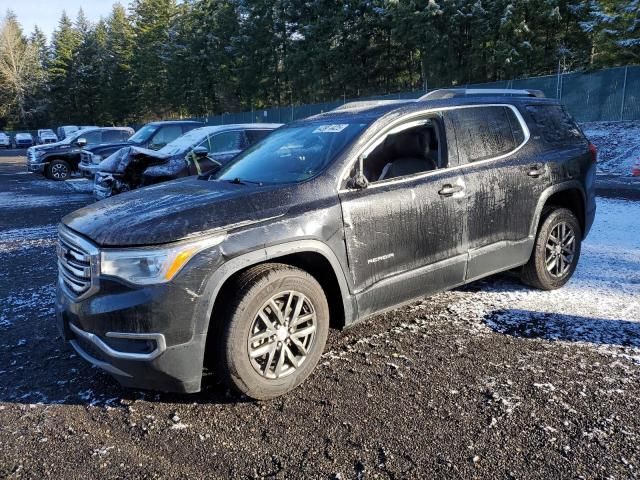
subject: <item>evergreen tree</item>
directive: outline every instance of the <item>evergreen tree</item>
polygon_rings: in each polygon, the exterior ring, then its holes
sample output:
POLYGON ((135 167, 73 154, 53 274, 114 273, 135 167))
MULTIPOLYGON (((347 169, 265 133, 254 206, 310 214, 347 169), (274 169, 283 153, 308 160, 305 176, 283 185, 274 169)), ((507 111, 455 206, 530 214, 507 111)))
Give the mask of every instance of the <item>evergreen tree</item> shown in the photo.
POLYGON ((82 39, 80 34, 64 11, 56 30, 53 34, 52 43, 52 55, 49 72, 51 113, 54 119, 60 123, 71 123, 79 116, 76 105, 77 86, 75 82, 76 76, 76 58, 82 39))

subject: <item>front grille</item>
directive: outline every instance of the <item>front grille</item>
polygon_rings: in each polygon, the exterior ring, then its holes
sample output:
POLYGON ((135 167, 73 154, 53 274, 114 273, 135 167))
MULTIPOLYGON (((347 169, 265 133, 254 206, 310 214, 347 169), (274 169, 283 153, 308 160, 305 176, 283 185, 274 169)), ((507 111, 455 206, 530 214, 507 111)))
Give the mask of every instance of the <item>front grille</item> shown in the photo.
POLYGON ((61 284, 65 286, 67 291, 72 297, 77 298, 89 294, 95 282, 94 274, 96 258, 87 247, 86 242, 72 234, 66 232, 61 228, 59 232, 58 245, 57 251, 58 261, 59 280, 61 284))
POLYGON ((84 165, 90 165, 92 162, 91 155, 89 152, 81 151, 80 158, 80 162, 84 165))
POLYGON ((35 152, 36 151, 30 150, 27 152, 28 160, 29 162, 33 163, 36 161, 36 157, 35 152))

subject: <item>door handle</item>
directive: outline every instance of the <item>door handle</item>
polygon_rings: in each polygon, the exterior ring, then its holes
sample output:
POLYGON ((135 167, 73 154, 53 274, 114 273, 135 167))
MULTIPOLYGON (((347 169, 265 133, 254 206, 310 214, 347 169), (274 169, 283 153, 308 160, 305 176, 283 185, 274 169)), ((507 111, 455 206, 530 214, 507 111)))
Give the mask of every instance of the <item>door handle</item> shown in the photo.
POLYGON ((531 165, 529 170, 527 174, 531 177, 536 178, 541 177, 544 173, 544 166, 539 164, 533 164, 535 165, 531 165))
POLYGON ((448 197, 453 195, 453 194, 464 191, 464 186, 458 185, 444 184, 438 193, 442 196, 448 197))

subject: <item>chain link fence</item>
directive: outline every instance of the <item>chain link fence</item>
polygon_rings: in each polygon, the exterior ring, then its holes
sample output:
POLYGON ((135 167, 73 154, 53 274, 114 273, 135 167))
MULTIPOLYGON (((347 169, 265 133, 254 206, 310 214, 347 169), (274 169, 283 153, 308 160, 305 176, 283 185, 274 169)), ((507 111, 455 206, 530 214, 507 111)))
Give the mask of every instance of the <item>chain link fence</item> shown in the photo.
MULTIPOLYGON (((640 65, 611 68, 587 73, 569 73, 495 82, 458 85, 454 87, 477 88, 505 88, 542 90, 548 98, 558 98, 579 122, 636 120, 640 120, 640 65)), ((346 99, 332 102, 275 107, 267 109, 217 115, 192 119, 202 121, 209 125, 217 125, 243 123, 286 123, 331 110, 347 102, 359 100, 414 99, 424 95, 424 90, 346 99)), ((35 140, 36 132, 31 130, 35 140)), ((8 132, 13 139, 14 132, 8 132)), ((138 128, 142 125, 134 125, 138 128)))
MULTIPOLYGON (((585 73, 568 73, 504 81, 459 85, 455 87, 476 88, 496 88, 537 89, 543 91, 547 97, 559 99, 579 122, 635 120, 640 120, 640 66, 626 66, 585 73)), ((245 112, 222 114, 199 119, 210 125, 217 125, 237 123, 286 123, 302 118, 331 110, 343 104, 345 100, 332 102, 272 108, 245 112)), ((423 96, 424 90, 383 95, 346 99, 346 102, 358 100, 413 99, 423 96)))

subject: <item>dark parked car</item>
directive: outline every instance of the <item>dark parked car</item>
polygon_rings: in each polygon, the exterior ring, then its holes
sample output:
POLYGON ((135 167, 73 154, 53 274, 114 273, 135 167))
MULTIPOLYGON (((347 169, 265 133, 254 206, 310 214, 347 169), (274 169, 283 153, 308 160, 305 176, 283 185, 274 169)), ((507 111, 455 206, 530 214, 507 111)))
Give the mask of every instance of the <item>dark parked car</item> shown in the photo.
POLYGON ((95 175, 94 192, 96 199, 102 199, 121 192, 182 177, 201 174, 226 164, 242 151, 263 138, 282 124, 239 124, 231 125, 202 127, 190 131, 157 151, 135 147, 123 148, 100 163, 99 170, 95 175))
POLYGON ((80 161, 80 150, 88 145, 118 143, 129 137, 134 131, 128 127, 102 127, 79 130, 70 134, 60 142, 32 147, 27 150, 27 166, 29 171, 44 174, 48 179, 59 180, 66 180, 73 172, 78 171, 78 165, 80 161))
POLYGON ((184 392, 199 391, 204 363, 210 366, 235 390, 253 398, 266 399, 281 395, 302 383, 321 357, 330 324, 347 326, 383 310, 505 270, 517 269, 526 284, 543 289, 557 289, 571 279, 595 214, 595 150, 561 104, 523 91, 489 92, 482 95, 462 90, 437 91, 419 100, 400 103, 362 103, 294 122, 277 130, 214 174, 187 178, 120 195, 86 207, 66 216, 59 227, 57 312, 60 329, 82 358, 109 372, 126 386, 184 392))
POLYGON ((169 143, 180 137, 195 128, 201 127, 205 124, 195 121, 163 121, 148 123, 125 141, 107 145, 95 145, 86 147, 81 153, 81 162, 79 167, 83 175, 88 178, 93 177, 101 161, 122 148, 130 146, 152 150, 159 150, 169 143))

